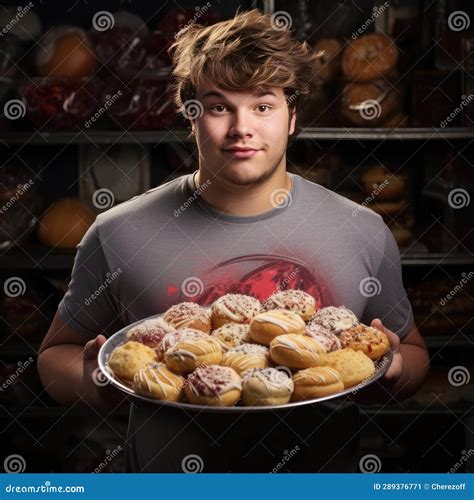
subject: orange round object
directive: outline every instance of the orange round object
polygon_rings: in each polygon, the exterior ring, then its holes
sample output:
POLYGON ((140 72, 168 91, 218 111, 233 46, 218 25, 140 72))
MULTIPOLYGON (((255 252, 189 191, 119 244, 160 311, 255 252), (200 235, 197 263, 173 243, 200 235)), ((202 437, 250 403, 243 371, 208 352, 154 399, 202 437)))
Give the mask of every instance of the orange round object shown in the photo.
POLYGON ((73 198, 63 198, 50 206, 41 218, 38 228, 38 238, 44 245, 60 248, 75 248, 82 239, 87 230, 95 220, 96 215, 91 209, 78 200, 73 198))

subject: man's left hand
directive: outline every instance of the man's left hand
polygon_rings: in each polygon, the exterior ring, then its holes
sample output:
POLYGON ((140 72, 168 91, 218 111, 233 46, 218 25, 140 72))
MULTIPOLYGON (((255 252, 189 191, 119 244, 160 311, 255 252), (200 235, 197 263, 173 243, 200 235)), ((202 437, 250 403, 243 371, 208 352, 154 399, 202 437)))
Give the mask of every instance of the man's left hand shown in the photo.
POLYGON ((390 366, 385 374, 383 378, 393 383, 397 382, 401 376, 403 371, 403 358, 400 352, 400 338, 393 332, 387 328, 383 325, 381 319, 375 319, 371 322, 371 326, 378 329, 386 334, 389 340, 391 348, 393 352, 393 360, 390 366))

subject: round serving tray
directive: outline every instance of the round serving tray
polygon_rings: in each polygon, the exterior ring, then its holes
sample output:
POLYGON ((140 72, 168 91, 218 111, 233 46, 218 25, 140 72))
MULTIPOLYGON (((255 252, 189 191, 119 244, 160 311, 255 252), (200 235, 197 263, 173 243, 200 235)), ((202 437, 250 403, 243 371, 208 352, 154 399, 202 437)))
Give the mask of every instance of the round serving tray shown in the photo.
POLYGON ((101 370, 110 383, 127 394, 142 401, 163 406, 179 408, 192 411, 223 413, 236 413, 259 412, 271 410, 283 410, 301 406, 323 402, 355 393, 373 383, 384 375, 391 363, 393 356, 392 351, 390 351, 374 363, 375 365, 375 371, 373 375, 362 382, 341 392, 318 398, 288 403, 283 405, 265 406, 242 406, 238 404, 236 406, 226 407, 197 405, 183 402, 164 401, 141 395, 136 393, 128 383, 116 377, 108 366, 108 360, 113 350, 117 347, 125 343, 127 332, 135 326, 144 321, 162 316, 162 314, 157 314, 143 319, 129 325, 112 335, 104 344, 100 350, 98 357, 98 363, 101 370))

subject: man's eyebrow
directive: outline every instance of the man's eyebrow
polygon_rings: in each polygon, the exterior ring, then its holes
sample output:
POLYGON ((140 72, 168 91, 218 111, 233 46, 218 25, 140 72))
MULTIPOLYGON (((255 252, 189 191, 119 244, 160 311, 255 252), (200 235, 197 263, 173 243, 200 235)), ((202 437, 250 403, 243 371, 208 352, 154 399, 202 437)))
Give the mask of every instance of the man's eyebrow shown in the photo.
MULTIPOLYGON (((224 98, 225 100, 226 96, 222 93, 216 90, 212 90, 207 92, 202 96, 202 100, 208 97, 213 97, 224 98)), ((277 96, 273 91, 269 90, 258 91, 252 94, 256 97, 272 96, 276 98, 277 98, 277 96)))

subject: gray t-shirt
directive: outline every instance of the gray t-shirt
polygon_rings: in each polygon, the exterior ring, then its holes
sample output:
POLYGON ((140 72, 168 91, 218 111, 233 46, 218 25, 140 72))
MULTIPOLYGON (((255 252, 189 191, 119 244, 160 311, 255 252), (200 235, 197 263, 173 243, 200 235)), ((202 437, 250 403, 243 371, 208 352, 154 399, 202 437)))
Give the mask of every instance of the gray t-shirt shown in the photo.
MULTIPOLYGON (((275 208, 257 216, 236 217, 218 212, 203 200, 194 183, 194 172, 150 190, 99 215, 78 246, 70 286, 58 308, 61 317, 69 326, 89 339, 101 333, 108 336, 128 324, 164 311, 175 303, 192 300, 206 306, 225 293, 245 293, 263 300, 277 290, 295 288, 305 290, 316 298, 319 306, 346 305, 367 325, 376 317, 401 337, 407 334, 413 319, 413 312, 402 283, 399 251, 392 234, 378 214, 293 173, 291 194, 281 203, 280 193, 274 193, 275 208)), ((265 468, 293 448, 292 441, 280 443, 274 432, 257 432, 254 427, 262 416, 249 421, 245 418, 228 424, 223 416, 169 412, 165 407, 132 405, 129 433, 135 470, 158 471, 180 471, 185 447, 189 452, 206 455, 207 471, 218 470, 245 470, 253 463, 249 454, 237 467, 229 447, 241 446, 236 456, 244 455, 242 447, 258 441, 263 434, 268 434, 266 440, 253 447, 252 455, 266 454, 265 468), (220 439, 210 438, 222 424, 220 439), (228 439, 226 446, 219 444, 228 439)), ((333 455, 341 457, 343 452, 337 444, 347 443, 349 437, 341 434, 350 404, 343 412, 330 409, 325 416, 303 416, 303 411, 295 412, 287 418, 307 422, 310 437, 330 435, 326 420, 334 426, 335 414, 346 416, 337 426, 339 439, 334 444, 339 453, 331 452, 309 470, 333 470, 339 466, 322 468, 333 455)), ((291 436, 294 441, 306 442, 304 436, 292 433, 275 414, 277 435, 291 436)), ((298 451, 286 467, 299 463, 309 467, 314 456, 298 451)), ((353 414, 348 432, 355 430, 357 414, 353 414)), ((310 453, 312 446, 301 445, 310 453)), ((254 463, 261 463, 262 457, 257 457, 254 463)), ((271 424, 262 421, 265 429, 271 424)))

